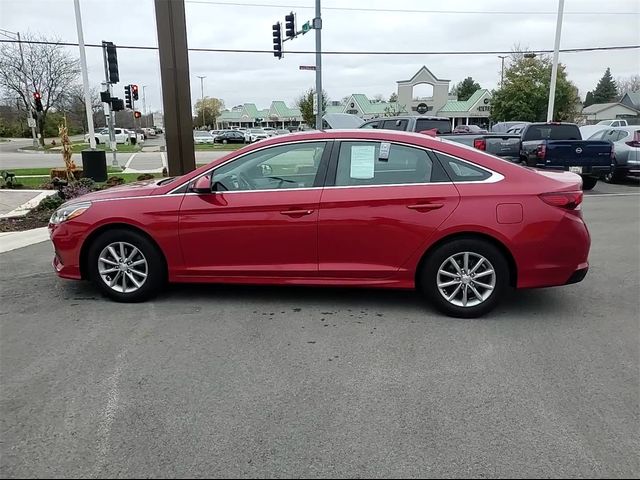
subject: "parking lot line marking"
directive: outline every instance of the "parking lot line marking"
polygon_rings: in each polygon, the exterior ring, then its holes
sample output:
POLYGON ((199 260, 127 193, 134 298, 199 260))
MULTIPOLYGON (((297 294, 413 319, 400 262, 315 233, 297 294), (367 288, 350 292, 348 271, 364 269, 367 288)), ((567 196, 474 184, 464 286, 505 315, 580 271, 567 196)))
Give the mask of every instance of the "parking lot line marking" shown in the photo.
POLYGON ((593 194, 585 195, 585 198, 592 198, 605 197, 626 196, 640 196, 640 193, 608 193, 606 194, 593 194))
POLYGON ((131 155, 127 161, 124 168, 126 169, 129 168, 129 167, 132 162, 134 158, 137 154, 137 152, 131 155))

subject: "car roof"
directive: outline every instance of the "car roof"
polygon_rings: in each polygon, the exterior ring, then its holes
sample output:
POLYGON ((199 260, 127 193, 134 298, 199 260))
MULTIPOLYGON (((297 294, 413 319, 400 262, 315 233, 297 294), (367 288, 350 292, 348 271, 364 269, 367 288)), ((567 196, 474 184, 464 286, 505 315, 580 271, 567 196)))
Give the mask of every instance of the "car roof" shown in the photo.
POLYGON ((640 125, 626 125, 628 126, 613 127, 602 129, 605 130, 616 130, 633 131, 640 130, 640 125))

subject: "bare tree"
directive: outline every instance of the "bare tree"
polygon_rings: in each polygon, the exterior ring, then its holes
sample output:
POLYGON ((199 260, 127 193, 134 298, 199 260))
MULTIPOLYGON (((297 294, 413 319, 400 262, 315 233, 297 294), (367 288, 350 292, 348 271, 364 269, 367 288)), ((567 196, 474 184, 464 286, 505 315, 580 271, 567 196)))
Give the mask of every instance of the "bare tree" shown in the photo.
POLYGON ((618 88, 620 98, 624 97, 625 94, 628 93, 640 92, 640 75, 636 74, 627 77, 618 77, 616 81, 618 88))
POLYGON ((36 109, 32 93, 38 91, 41 95, 43 110, 38 116, 37 121, 40 134, 40 144, 44 146, 44 128, 46 117, 50 109, 57 109, 63 106, 65 93, 69 86, 76 83, 79 72, 79 60, 71 55, 63 46, 54 44, 24 43, 32 41, 51 41, 42 36, 30 34, 26 34, 23 41, 24 63, 21 57, 18 43, 7 43, 0 46, 0 84, 4 90, 17 94, 27 111, 36 109), (25 77, 27 85, 25 88, 25 77))
MULTIPOLYGON (((86 109, 83 86, 80 84, 76 84, 68 88, 63 98, 61 108, 68 113, 74 123, 82 127, 85 133, 89 132, 86 123, 86 109)), ((99 126, 103 126, 105 122, 103 105, 100 98, 99 90, 95 87, 90 87, 90 99, 94 122, 94 127, 99 126)))

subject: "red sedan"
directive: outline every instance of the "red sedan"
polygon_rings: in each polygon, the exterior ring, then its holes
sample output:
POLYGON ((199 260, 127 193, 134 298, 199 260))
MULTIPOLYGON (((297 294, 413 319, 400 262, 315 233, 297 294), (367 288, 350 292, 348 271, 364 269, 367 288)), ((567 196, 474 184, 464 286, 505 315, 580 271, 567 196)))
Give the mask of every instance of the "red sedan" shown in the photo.
POLYGON ((440 310, 453 316, 474 317, 490 311, 511 287, 526 288, 564 285, 581 281, 587 273, 590 238, 581 214, 581 177, 571 173, 538 171, 516 165, 472 148, 423 135, 382 130, 336 130, 274 137, 244 148, 181 177, 103 190, 68 202, 53 215, 49 227, 55 250, 53 266, 61 278, 90 279, 108 296, 117 301, 140 301, 156 293, 165 282, 181 282, 355 286, 418 289, 440 310))

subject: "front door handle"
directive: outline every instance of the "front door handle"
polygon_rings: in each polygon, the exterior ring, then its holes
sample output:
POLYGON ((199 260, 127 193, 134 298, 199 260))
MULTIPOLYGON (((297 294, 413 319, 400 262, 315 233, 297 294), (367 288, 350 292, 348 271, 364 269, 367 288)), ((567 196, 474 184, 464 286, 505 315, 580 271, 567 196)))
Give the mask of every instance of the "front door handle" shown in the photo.
POLYGON ((407 208, 421 212, 425 212, 438 209, 443 207, 445 205, 442 203, 423 203, 425 204, 420 204, 408 205, 407 208))
POLYGON ((297 210, 287 210, 279 212, 283 215, 285 215, 293 217, 300 217, 310 215, 315 211, 311 209, 301 209, 297 210))

